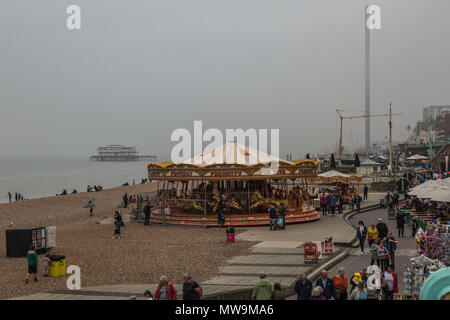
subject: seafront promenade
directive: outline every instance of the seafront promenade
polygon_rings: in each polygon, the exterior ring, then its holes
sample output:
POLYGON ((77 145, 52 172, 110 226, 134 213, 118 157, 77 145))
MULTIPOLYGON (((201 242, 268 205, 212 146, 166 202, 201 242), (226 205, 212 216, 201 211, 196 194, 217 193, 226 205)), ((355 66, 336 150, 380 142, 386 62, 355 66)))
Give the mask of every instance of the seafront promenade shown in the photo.
MULTIPOLYGON (((310 278, 314 278, 322 268, 329 269, 350 255, 355 250, 351 247, 354 242, 355 229, 343 218, 351 212, 346 204, 344 214, 338 214, 334 217, 329 215, 322 218, 318 221, 287 226, 285 230, 269 231, 269 227, 255 227, 247 228, 237 234, 236 243, 230 243, 226 246, 233 246, 239 243, 246 242, 253 244, 247 254, 236 255, 228 259, 219 269, 218 273, 203 281, 199 281, 203 289, 203 299, 209 299, 237 297, 247 298, 253 287, 259 280, 258 274, 262 271, 267 272, 269 280, 273 283, 278 282, 283 285, 287 294, 292 295, 292 287, 301 272, 306 272, 310 278), (336 243, 334 255, 324 255, 318 264, 304 264, 303 243, 310 241, 321 241, 331 236, 336 243)), ((100 299, 109 300, 114 299, 126 301, 131 295, 143 300, 143 292, 149 288, 154 293, 157 283, 141 284, 120 284, 82 287, 82 290, 72 291, 66 289, 52 290, 14 298, 12 299, 61 300, 96 300, 100 299)), ((369 193, 369 200, 362 202, 361 211, 371 210, 376 208, 380 197, 384 196, 384 193, 369 193)), ((182 294, 181 273, 178 279, 172 279, 179 294, 182 294)), ((372 211, 366 211, 366 215, 370 216, 372 211)), ((225 243, 225 233, 222 239, 225 243)))

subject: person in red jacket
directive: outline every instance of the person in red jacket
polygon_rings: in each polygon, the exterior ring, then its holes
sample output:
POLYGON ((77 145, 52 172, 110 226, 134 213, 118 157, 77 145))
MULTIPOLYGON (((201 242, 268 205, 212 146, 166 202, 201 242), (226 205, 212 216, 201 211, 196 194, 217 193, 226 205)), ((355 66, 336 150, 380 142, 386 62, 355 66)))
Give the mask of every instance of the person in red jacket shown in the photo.
POLYGON ((175 288, 171 282, 169 282, 168 278, 165 276, 161 276, 159 282, 159 284, 155 292, 154 296, 154 300, 176 300, 177 296, 177 292, 175 288))
POLYGON ((384 290, 385 292, 385 299, 388 300, 393 300, 394 293, 398 293, 398 277, 396 273, 394 271, 394 267, 391 265, 389 265, 386 271, 381 275, 384 280, 385 284, 384 290))

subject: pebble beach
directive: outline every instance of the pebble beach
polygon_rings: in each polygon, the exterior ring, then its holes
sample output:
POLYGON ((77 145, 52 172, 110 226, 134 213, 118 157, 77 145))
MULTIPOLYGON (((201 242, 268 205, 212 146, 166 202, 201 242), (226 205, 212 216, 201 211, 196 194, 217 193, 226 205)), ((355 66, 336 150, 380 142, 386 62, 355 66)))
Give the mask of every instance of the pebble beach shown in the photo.
MULTIPOLYGON (((0 242, 0 300, 45 291, 66 289, 66 277, 46 278, 42 276, 42 262, 43 254, 39 256, 39 282, 25 284, 27 268, 26 258, 6 258, 5 230, 17 228, 56 226, 56 247, 51 250, 50 254, 61 254, 66 256, 66 265, 78 265, 81 269, 81 287, 102 285, 157 283, 160 276, 164 274, 173 282, 181 284, 183 272, 189 272, 197 282, 204 281, 218 273, 219 267, 227 264, 227 260, 234 256, 247 254, 254 242, 237 242, 230 245, 225 242, 225 231, 219 228, 169 227, 154 225, 147 227, 135 221, 126 224, 122 229, 122 239, 112 239, 113 229, 112 224, 99 224, 101 220, 112 217, 120 202, 124 193, 135 194, 156 191, 156 183, 147 183, 120 187, 116 187, 93 193, 82 192, 75 194, 34 199, 8 204, 0 204, 0 242), (91 199, 95 199, 94 217, 89 217, 89 209, 83 207, 91 199)), ((131 204, 125 209, 120 209, 123 215, 130 213, 135 204, 131 204)))

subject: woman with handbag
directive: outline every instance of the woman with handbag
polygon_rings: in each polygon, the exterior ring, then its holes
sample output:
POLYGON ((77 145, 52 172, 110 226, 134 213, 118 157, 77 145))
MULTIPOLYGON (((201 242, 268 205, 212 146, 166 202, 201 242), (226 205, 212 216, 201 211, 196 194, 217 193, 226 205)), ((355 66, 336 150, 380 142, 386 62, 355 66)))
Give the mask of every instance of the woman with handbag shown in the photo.
POLYGON ((165 277, 164 275, 160 277, 159 283, 154 295, 154 300, 176 300, 177 296, 177 292, 174 286, 173 285, 166 276, 165 277))
POLYGON ((378 257, 377 252, 379 245, 380 242, 379 239, 375 239, 374 243, 372 243, 370 247, 371 259, 371 263, 369 264, 373 265, 376 260, 378 265, 378 257))
POLYGON ((388 300, 393 300, 394 293, 398 293, 398 277, 396 273, 394 271, 394 267, 391 265, 389 265, 386 271, 381 274, 382 279, 384 279, 384 285, 385 299, 388 300))
POLYGON ((340 267, 338 271, 338 274, 332 277, 334 278, 332 278, 335 288, 335 299, 338 300, 347 300, 348 279, 344 276, 345 272, 345 268, 344 267, 340 267))
POLYGON ((381 268, 381 272, 382 272, 386 271, 390 257, 390 254, 384 245, 384 244, 385 243, 381 242, 377 250, 377 254, 378 258, 377 265, 381 268))

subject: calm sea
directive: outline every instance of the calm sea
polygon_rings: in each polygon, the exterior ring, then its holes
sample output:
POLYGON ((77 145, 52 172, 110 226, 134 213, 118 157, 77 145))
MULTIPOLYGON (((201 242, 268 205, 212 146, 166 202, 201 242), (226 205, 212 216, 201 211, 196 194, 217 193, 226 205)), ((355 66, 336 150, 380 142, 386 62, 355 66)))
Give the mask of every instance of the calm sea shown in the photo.
POLYGON ((0 157, 0 203, 8 202, 8 190, 12 195, 14 201, 14 193, 17 192, 23 194, 25 198, 33 198, 49 196, 53 196, 65 189, 70 193, 74 187, 77 191, 86 191, 87 185, 101 185, 105 188, 119 186, 126 182, 131 183, 134 178, 136 183, 140 183, 142 178, 146 178, 147 174, 145 162, 92 162, 84 158, 24 158, 0 157))

